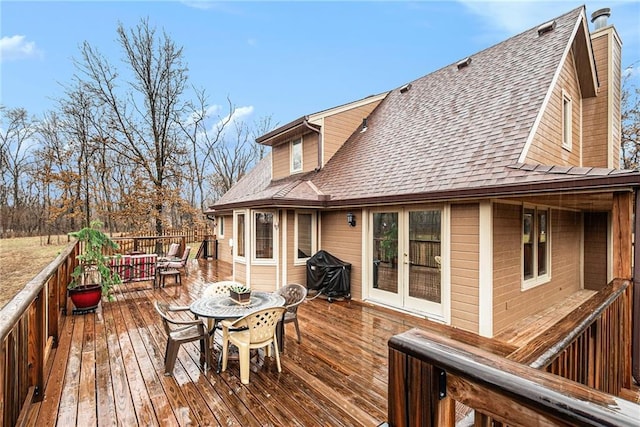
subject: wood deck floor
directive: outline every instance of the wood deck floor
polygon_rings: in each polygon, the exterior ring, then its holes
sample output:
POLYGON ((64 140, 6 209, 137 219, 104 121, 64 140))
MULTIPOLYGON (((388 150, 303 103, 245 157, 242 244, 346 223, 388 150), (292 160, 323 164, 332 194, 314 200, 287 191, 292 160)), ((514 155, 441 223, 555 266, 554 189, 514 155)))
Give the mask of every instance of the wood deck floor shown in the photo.
POLYGON ((187 304, 200 295, 204 282, 227 278, 224 264, 213 261, 194 261, 181 287, 172 285, 154 290, 149 282, 132 283, 123 286, 115 302, 104 302, 96 313, 68 316, 58 346, 52 355, 43 400, 31 406, 27 421, 29 426, 158 425, 315 426, 376 426, 387 419, 387 341, 391 336, 415 327, 428 327, 429 322, 415 317, 350 301, 330 303, 320 298, 305 303, 298 309, 303 343, 296 343, 294 326, 288 323, 281 373, 277 372, 275 361, 261 354, 252 364, 249 385, 241 385, 238 364, 231 361, 227 372, 217 374, 213 369, 204 374, 199 362, 198 343, 183 345, 179 352, 173 378, 162 374, 166 336, 152 304, 157 299, 180 305, 187 304))

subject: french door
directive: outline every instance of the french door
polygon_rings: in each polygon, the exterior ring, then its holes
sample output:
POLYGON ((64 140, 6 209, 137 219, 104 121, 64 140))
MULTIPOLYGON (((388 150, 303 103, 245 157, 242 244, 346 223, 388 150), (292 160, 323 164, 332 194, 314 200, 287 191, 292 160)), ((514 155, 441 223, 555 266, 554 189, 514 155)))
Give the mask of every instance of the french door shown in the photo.
POLYGON ((369 297, 384 304, 421 313, 439 320, 443 319, 443 300, 448 297, 443 290, 443 257, 444 251, 442 238, 447 220, 447 211, 443 208, 425 208, 419 209, 378 210, 371 212, 369 216, 371 267, 369 297))

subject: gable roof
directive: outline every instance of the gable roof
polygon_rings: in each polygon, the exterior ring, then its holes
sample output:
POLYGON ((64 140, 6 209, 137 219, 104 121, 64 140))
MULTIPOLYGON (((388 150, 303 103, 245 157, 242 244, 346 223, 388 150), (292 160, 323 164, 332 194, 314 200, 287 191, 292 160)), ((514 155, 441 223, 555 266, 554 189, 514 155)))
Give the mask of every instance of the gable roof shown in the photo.
POLYGON ((239 205, 250 200, 252 204, 337 206, 400 201, 437 200, 492 194, 513 194, 507 191, 524 191, 534 185, 556 189, 575 186, 574 180, 586 180, 581 184, 610 186, 626 184, 628 175, 639 179, 637 173, 612 170, 575 173, 553 173, 550 167, 522 167, 518 162, 566 54, 576 36, 583 37, 580 32, 586 18, 583 6, 554 19, 556 28, 539 36, 537 26, 472 56, 467 65, 459 68, 455 62, 392 91, 368 117, 366 132, 355 131, 320 171, 273 182, 261 182, 261 190, 249 197, 231 198, 224 197, 214 206, 239 205), (318 191, 311 191, 301 184, 310 180, 318 191))

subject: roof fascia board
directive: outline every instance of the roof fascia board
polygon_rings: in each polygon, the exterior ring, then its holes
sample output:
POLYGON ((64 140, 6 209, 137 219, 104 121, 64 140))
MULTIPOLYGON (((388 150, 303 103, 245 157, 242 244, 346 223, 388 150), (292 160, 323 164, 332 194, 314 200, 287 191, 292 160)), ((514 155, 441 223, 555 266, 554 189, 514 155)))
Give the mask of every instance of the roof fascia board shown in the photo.
POLYGON ((318 200, 309 201, 278 199, 267 199, 247 201, 216 206, 214 210, 223 210, 254 207, 269 207, 336 208, 373 206, 409 203, 444 201, 461 201, 473 199, 526 196, 551 194, 556 195, 560 192, 568 194, 607 192, 633 191, 640 188, 640 174, 630 174, 573 179, 559 180, 535 183, 521 183, 508 185, 448 190, 424 193, 417 193, 389 196, 333 200, 326 196, 318 200))
POLYGON ((574 26, 571 36, 568 41, 557 67, 551 83, 549 86, 546 94, 530 132, 524 147, 518 159, 518 163, 525 163, 525 161, 544 114, 552 96, 555 87, 558 81, 564 65, 570 52, 577 32, 585 19, 584 6, 579 17, 574 26))
POLYGON ((385 98, 389 92, 389 91, 376 95, 374 95, 346 104, 316 113, 312 114, 308 116, 308 121, 314 124, 318 124, 317 122, 327 117, 369 104, 370 103, 378 101, 385 98))

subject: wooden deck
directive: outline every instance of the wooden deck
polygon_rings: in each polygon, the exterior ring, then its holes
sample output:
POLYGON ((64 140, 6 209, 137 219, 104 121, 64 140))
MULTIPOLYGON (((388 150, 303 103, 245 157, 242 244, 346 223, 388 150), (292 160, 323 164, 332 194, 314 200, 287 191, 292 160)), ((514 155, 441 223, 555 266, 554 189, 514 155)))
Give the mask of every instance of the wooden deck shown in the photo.
MULTIPOLYGON (((467 333, 442 326, 417 317, 355 301, 328 302, 320 298, 304 302, 298 311, 303 343, 297 344, 293 324, 286 325, 285 351, 282 357, 282 372, 278 373, 274 361, 260 352, 252 361, 249 385, 240 384, 238 362, 231 362, 227 371, 220 374, 211 369, 205 374, 199 362, 198 343, 185 344, 180 350, 173 376, 165 376, 163 363, 166 339, 159 317, 153 307, 153 301, 159 300, 178 305, 187 305, 200 295, 206 283, 230 278, 229 264, 212 261, 192 261, 189 266, 189 275, 183 275, 182 286, 171 284, 161 289, 153 289, 151 282, 135 282, 120 286, 115 302, 104 302, 95 313, 67 316, 60 341, 49 359, 43 400, 30 406, 25 425, 50 426, 134 425, 317 426, 376 426, 387 420, 388 339, 415 327, 450 335, 467 333)), ((495 341, 475 336, 465 339, 504 357, 534 336, 521 330, 543 331, 586 298, 588 293, 581 293, 561 306, 528 321, 537 327, 506 331, 495 341)), ((457 415, 462 417, 465 408, 458 404, 457 415)))
POLYGON ((297 344, 292 323, 287 325, 285 351, 282 357, 282 372, 278 373, 274 361, 261 354, 253 360, 249 386, 240 384, 238 363, 231 362, 226 372, 217 375, 214 369, 204 373, 199 363, 198 343, 184 345, 180 350, 173 377, 163 375, 163 361, 166 338, 159 319, 152 306, 155 299, 183 305, 198 297, 205 282, 227 278, 228 271, 220 273, 216 261, 198 261, 190 266, 190 274, 183 277, 183 284, 154 290, 149 281, 123 285, 115 302, 104 302, 96 313, 68 316, 60 342, 47 369, 48 376, 43 400, 31 406, 26 420, 28 425, 48 426, 135 425, 202 425, 273 426, 291 425, 376 426, 387 419, 387 342, 390 337, 414 327, 429 327, 426 320, 354 302, 328 302, 320 298, 304 303, 298 310, 303 343, 297 344))

